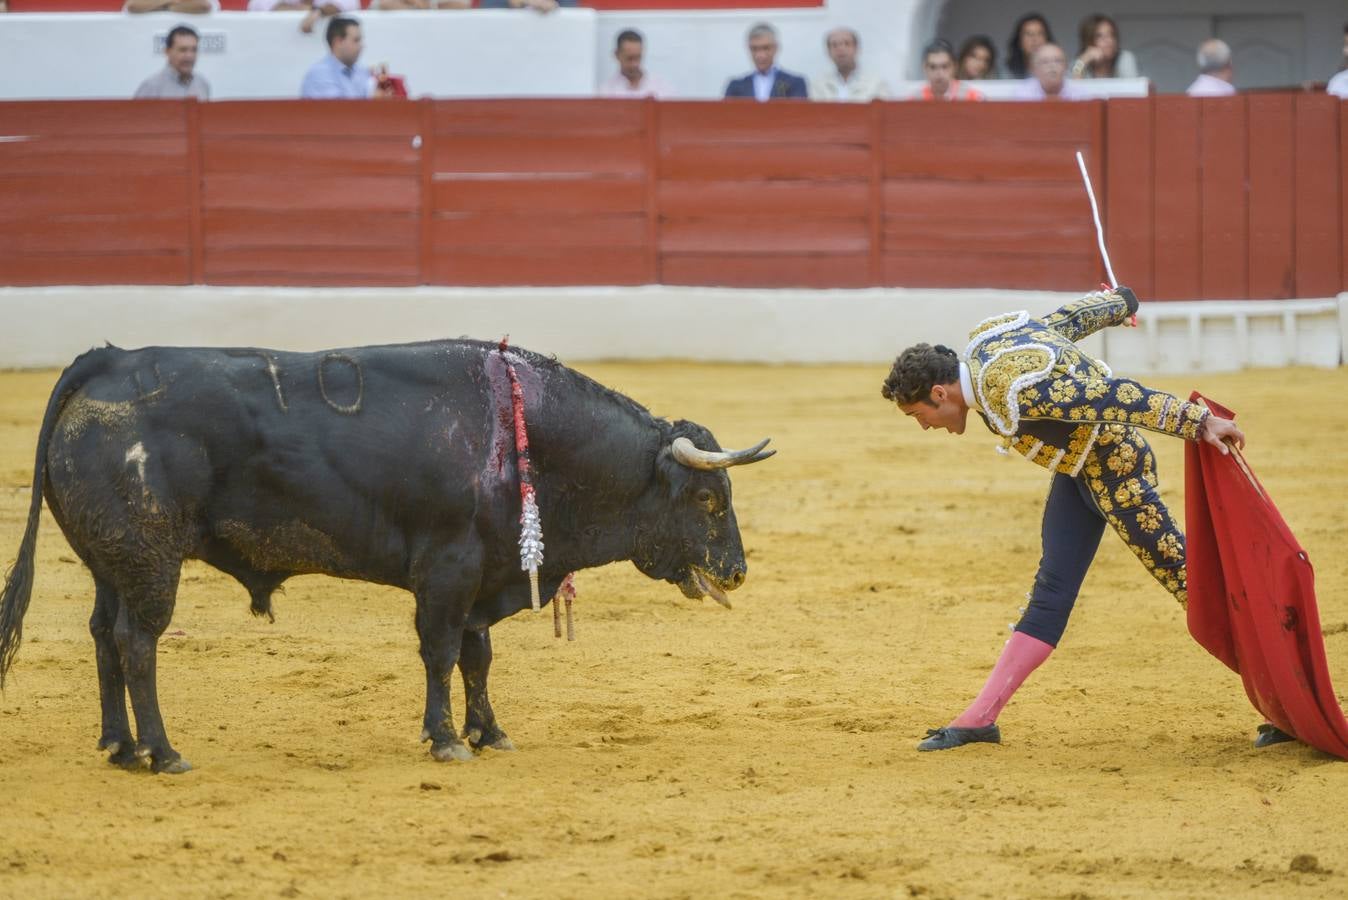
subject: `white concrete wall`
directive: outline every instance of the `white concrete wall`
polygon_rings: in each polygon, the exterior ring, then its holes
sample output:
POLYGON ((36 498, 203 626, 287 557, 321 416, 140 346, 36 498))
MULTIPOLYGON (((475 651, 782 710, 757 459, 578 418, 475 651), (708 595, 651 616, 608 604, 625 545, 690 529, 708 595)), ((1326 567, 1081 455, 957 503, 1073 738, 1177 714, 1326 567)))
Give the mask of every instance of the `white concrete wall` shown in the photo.
MULTIPOLYGON (((509 10, 363 12, 367 63, 387 62, 395 74, 406 75, 412 94, 441 97, 548 96, 589 96, 615 69, 612 41, 623 28, 637 27, 647 38, 647 68, 673 83, 679 98, 720 98, 727 80, 751 69, 745 39, 750 26, 764 20, 779 28, 782 46, 780 65, 809 77, 829 69, 823 34, 836 25, 852 26, 862 34, 862 63, 897 84, 913 68, 910 56, 922 42, 913 25, 921 0, 828 0, 818 9, 683 12, 603 12, 570 8, 547 15, 509 10)), ((200 16, 93 14, 11 14, 0 17, 0 99, 129 98, 140 81, 164 63, 155 41, 180 21, 191 25, 204 35, 197 69, 212 83, 216 99, 287 98, 296 96, 304 70, 327 51, 320 28, 308 36, 298 31, 301 12, 224 13, 200 16)))
MULTIPOLYGON (((984 290, 744 290, 651 286, 638 288, 364 289, 300 289, 196 287, 0 288, 0 368, 63 366, 76 354, 106 341, 125 347, 149 345, 256 346, 298 350, 464 336, 495 340, 508 333, 514 343, 571 360, 615 358, 667 358, 761 362, 888 362, 905 346, 923 340, 963 349, 970 326, 988 316, 1023 308, 1041 315, 1078 295, 984 290)), ((1348 293, 1338 300, 1251 301, 1144 304, 1140 329, 1114 329, 1089 339, 1085 347, 1125 373, 1217 371, 1253 366, 1338 365, 1345 339, 1340 311, 1348 308, 1348 293)))

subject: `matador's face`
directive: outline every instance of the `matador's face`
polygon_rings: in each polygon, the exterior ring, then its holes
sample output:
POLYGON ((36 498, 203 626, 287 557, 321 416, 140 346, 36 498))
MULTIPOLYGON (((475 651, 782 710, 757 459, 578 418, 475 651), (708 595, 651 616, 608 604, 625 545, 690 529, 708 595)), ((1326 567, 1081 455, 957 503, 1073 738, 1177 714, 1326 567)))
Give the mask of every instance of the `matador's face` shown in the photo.
POLYGON ((919 401, 908 404, 898 404, 900 410, 907 416, 919 423, 924 430, 942 428, 953 434, 962 434, 965 430, 969 410, 963 399, 958 382, 948 385, 937 385, 932 388, 929 401, 919 401))

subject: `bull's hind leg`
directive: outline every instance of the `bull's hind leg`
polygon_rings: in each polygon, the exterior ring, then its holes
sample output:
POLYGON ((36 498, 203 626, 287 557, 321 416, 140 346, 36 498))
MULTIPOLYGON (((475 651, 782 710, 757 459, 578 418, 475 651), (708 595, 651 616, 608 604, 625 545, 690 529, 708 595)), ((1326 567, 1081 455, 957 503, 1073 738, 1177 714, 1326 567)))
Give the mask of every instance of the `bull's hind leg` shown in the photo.
POLYGON ((125 767, 138 765, 126 707, 126 684, 114 633, 119 606, 118 597, 111 585, 101 579, 95 578, 95 606, 89 625, 95 646, 101 705, 101 736, 97 748, 110 751, 110 763, 125 767))
POLYGON ((440 761, 472 759, 472 753, 462 742, 454 730, 450 697, 450 677, 459 658, 467 612, 477 590, 480 578, 475 559, 470 561, 460 557, 437 564, 416 588, 416 624, 420 642, 421 656, 426 668, 427 688, 422 740, 431 742, 431 756, 440 761))
POLYGON ((514 750, 514 745, 498 724, 488 698, 487 683, 492 654, 489 630, 485 627, 479 630, 467 629, 463 634, 458 664, 464 682, 466 711, 463 735, 474 749, 489 747, 499 750, 514 750))
POLYGON ((157 643, 172 617, 181 562, 172 565, 170 569, 159 573, 146 583, 123 587, 118 591, 121 601, 114 628, 114 636, 136 720, 137 732, 136 756, 147 761, 152 771, 176 774, 190 770, 190 764, 169 744, 158 704, 156 675, 157 643))

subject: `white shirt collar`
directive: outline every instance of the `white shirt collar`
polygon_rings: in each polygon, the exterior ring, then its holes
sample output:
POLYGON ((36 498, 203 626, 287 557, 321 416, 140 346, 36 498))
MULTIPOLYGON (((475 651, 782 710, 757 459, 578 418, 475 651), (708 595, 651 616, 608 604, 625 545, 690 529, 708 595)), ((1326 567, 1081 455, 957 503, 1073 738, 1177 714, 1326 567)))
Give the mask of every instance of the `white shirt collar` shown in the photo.
POLYGON ((965 401, 969 408, 977 412, 982 412, 982 408, 978 401, 973 388, 971 374, 969 367, 964 361, 960 361, 959 366, 960 384, 962 393, 965 401))

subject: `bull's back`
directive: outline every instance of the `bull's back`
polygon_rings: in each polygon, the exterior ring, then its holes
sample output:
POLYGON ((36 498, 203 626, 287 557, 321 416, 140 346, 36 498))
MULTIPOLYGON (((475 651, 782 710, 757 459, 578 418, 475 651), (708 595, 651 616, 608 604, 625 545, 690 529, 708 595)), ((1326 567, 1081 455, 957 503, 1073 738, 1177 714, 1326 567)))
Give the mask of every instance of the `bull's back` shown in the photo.
POLYGON ((244 349, 150 348, 135 351, 105 350, 107 364, 68 399, 57 421, 49 448, 48 499, 72 542, 106 555, 135 549, 124 545, 139 534, 181 556, 200 556, 239 569, 273 572, 325 572, 386 581, 405 567, 412 532, 452 528, 472 518, 480 479, 492 452, 494 424, 475 346, 449 342, 307 353, 244 349))

